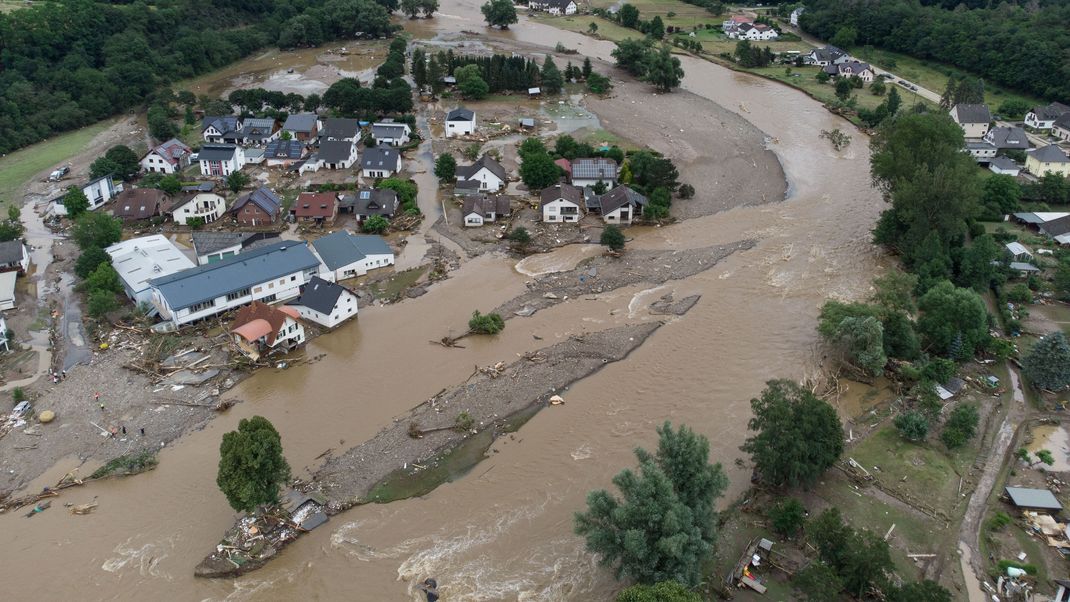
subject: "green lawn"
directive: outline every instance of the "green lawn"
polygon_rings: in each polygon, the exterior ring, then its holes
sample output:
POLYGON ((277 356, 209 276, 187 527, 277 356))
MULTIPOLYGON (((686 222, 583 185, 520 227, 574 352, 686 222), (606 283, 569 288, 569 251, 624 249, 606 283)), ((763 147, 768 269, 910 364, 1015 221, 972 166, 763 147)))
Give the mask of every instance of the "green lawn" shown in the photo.
MULTIPOLYGON (((705 23, 714 23, 719 27, 725 16, 721 15, 715 15, 703 8, 676 0, 628 0, 628 3, 639 9, 639 19, 644 20, 651 20, 655 15, 660 16, 665 25, 671 25, 690 29, 697 25, 701 25, 705 23), (670 17, 667 13, 675 13, 670 17)), ((616 0, 591 0, 590 5, 592 9, 600 8, 607 9, 616 4, 616 0)))
MULTIPOLYGON (((815 77, 818 72, 819 67, 790 67, 790 75, 787 66, 780 65, 768 67, 744 70, 783 82, 804 91, 825 104, 839 102, 835 95, 835 89, 832 83, 820 83, 815 77)), ((873 109, 884 101, 885 96, 878 96, 871 93, 867 84, 865 88, 854 90, 857 108, 873 109)), ((915 96, 898 90, 903 100, 902 107, 909 108, 915 101, 915 96)), ((917 103, 932 104, 917 96, 917 103)))
POLYGON ((35 175, 50 167, 61 165, 86 147, 95 136, 112 125, 114 121, 108 120, 57 136, 9 154, 0 159, 0 206, 15 199, 21 189, 35 175))

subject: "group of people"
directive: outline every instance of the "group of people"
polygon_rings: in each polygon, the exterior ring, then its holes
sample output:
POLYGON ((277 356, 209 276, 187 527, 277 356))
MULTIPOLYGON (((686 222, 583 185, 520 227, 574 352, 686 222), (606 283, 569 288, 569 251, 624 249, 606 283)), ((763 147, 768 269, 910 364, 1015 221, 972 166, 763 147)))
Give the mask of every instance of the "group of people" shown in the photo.
POLYGON ((54 384, 58 384, 59 380, 66 380, 66 371, 64 370, 56 371, 49 367, 49 374, 52 379, 54 384))

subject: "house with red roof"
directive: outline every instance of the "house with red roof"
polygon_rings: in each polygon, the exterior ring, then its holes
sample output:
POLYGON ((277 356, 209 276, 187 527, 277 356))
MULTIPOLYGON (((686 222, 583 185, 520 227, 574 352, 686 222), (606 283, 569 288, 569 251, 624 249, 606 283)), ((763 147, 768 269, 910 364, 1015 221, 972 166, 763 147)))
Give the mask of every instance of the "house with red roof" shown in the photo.
POLYGON ((299 195, 291 211, 297 222, 308 222, 320 224, 333 222, 338 212, 339 203, 338 194, 333 192, 323 192, 319 193, 305 192, 299 195))
POLYGON ((173 174, 189 166, 192 153, 192 149, 177 139, 171 139, 153 148, 139 161, 143 170, 156 173, 173 174))
POLYGON ((305 332, 303 326, 298 320, 300 315, 297 309, 286 305, 275 307, 259 301, 255 301, 239 310, 230 330, 233 342, 243 354, 256 361, 263 355, 281 350, 288 350, 305 343, 305 332))

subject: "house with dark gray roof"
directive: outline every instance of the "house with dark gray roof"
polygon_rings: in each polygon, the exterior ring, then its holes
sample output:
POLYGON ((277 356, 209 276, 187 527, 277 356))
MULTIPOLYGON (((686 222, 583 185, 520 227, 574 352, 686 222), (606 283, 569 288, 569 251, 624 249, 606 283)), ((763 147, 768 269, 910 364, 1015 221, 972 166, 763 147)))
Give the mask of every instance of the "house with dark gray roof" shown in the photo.
POLYGON ((149 172, 172 174, 189 166, 192 149, 177 139, 171 139, 150 150, 139 162, 144 171, 149 172))
POLYGON ((984 104, 969 104, 961 103, 956 105, 948 112, 955 121, 963 130, 966 138, 982 138, 987 134, 992 121, 992 117, 988 107, 984 104))
POLYGON ((239 141, 239 131, 243 125, 243 121, 240 117, 232 116, 206 116, 202 121, 202 137, 205 142, 210 143, 235 143, 239 141))
POLYGON ((354 235, 343 229, 313 241, 312 246, 326 267, 325 278, 337 281, 364 275, 370 270, 385 267, 394 264, 394 252, 382 237, 374 235, 354 235))
POLYGON ((0 242, 0 272, 16 271, 23 274, 29 267, 30 260, 27 248, 22 240, 12 240, 10 241, 0 242))
POLYGON ((1070 106, 1057 102, 1053 102, 1045 106, 1039 106, 1035 107, 1025 115, 1024 122, 1027 127, 1042 130, 1048 130, 1052 128, 1055 121, 1061 116, 1070 112, 1070 106))
POLYGON ((506 171, 499 162, 489 155, 483 155, 474 164, 466 166, 457 166, 455 173, 458 182, 478 182, 477 189, 481 191, 498 191, 505 187, 507 179, 506 171))
POLYGON ((311 321, 327 328, 333 328, 345 321, 358 315, 358 298, 355 292, 345 286, 314 276, 305 287, 298 298, 286 303, 297 310, 303 319, 311 321))
POLYGON ((250 226, 261 226, 272 223, 278 218, 281 211, 281 201, 274 192, 264 186, 251 192, 239 196, 229 211, 238 223, 250 226))
POLYGON ((234 172, 241 170, 245 163, 244 148, 232 144, 204 144, 197 154, 202 176, 219 177, 225 177, 234 172))
POLYGON ((358 156, 356 143, 348 140, 332 140, 321 142, 318 149, 315 154, 315 158, 322 167, 329 169, 348 169, 352 167, 357 160, 358 156))
POLYGON ((397 148, 381 147, 373 147, 365 149, 361 162, 363 178, 386 178, 390 177, 401 170, 401 155, 397 148))
POLYGON ((1006 156, 998 156, 989 161, 989 170, 996 174, 1007 175, 1017 177, 1020 173, 1022 167, 1006 156))
POLYGON ((291 135, 293 139, 305 142, 313 141, 318 135, 318 128, 319 124, 317 115, 313 113, 290 114, 281 128, 283 132, 287 132, 291 135))
POLYGON ((345 194, 340 201, 339 208, 340 212, 348 212, 354 214, 358 221, 362 222, 373 215, 378 215, 388 219, 393 217, 397 213, 399 206, 399 201, 396 191, 388 189, 380 189, 362 188, 353 193, 345 194))
POLYGON ((1027 152, 1025 166, 1027 171, 1040 178, 1049 172, 1066 177, 1070 177, 1070 158, 1058 145, 1053 144, 1027 152))
POLYGON ((1054 120, 1051 130, 1051 135, 1056 138, 1065 142, 1070 141, 1070 110, 1054 120))
POLYGON ((994 146, 997 151, 1012 150, 1026 150, 1032 147, 1029 141, 1025 131, 1021 128, 1013 126, 998 126, 990 129, 988 133, 984 136, 984 141, 994 146))
POLYGON ((642 215, 643 209, 647 204, 647 198, 636 191, 625 185, 620 185, 601 195, 597 195, 589 188, 584 190, 584 198, 587 211, 596 215, 600 215, 605 223, 619 225, 630 225, 634 219, 642 215))
POLYGON ((321 142, 324 140, 334 141, 343 140, 354 142, 360 140, 361 130, 360 120, 349 118, 326 118, 319 133, 321 142))
POLYGON ((202 231, 198 230, 192 233, 192 242, 197 258, 198 265, 205 265, 216 262, 232 257, 265 241, 269 243, 278 242, 279 232, 252 232, 202 231))
POLYGON ((445 135, 447 138, 471 135, 475 132, 476 126, 476 115, 474 111, 461 107, 448 111, 445 120, 445 135))
POLYGON ((466 227, 476 227, 495 222, 500 218, 510 216, 511 210, 509 198, 504 196, 491 196, 482 193, 466 196, 462 206, 462 218, 466 227))
POLYGON ((567 184, 558 184, 543 189, 540 194, 540 210, 544 222, 556 223, 565 222, 578 222, 583 215, 583 191, 575 186, 567 184))
POLYGON ((408 124, 399 122, 387 121, 375 123, 371 126, 371 134, 377 146, 381 145, 390 146, 402 146, 406 144, 410 141, 411 129, 408 124))
POLYGON ((595 158, 576 158, 571 163, 571 183, 575 186, 579 187, 594 186, 600 182, 609 187, 616 186, 618 173, 618 165, 613 159, 597 157, 595 158))
POLYGON ((824 67, 831 64, 838 64, 850 60, 849 54, 834 46, 828 45, 824 47, 814 49, 804 57, 804 63, 824 67))
POLYGON ((239 133, 242 143, 249 145, 256 145, 265 144, 278 138, 281 134, 281 130, 278 121, 273 118, 246 118, 239 133))
POLYGON ((200 266, 150 281, 152 300, 162 319, 177 327, 245 305, 255 300, 267 303, 289 299, 298 296, 301 288, 313 277, 320 274, 321 262, 304 241, 281 241, 260 247, 220 261, 200 266))

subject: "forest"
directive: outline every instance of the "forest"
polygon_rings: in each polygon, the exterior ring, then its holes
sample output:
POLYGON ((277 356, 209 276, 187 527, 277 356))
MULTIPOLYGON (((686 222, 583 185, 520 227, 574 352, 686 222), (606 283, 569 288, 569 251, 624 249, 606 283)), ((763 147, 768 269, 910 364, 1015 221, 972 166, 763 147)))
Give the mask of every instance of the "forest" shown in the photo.
POLYGON ((389 22, 390 12, 397 8, 397 0, 234 0, 163 0, 148 2, 94 2, 90 0, 59 0, 39 3, 0 16, 0 153, 6 153, 63 131, 81 127, 155 100, 155 95, 171 83, 216 69, 268 46, 284 48, 308 47, 343 38, 389 35, 397 28, 389 22))
POLYGON ((840 39, 855 37, 856 46, 867 45, 948 64, 973 73, 992 83, 1047 99, 1070 101, 1070 62, 1066 58, 1070 52, 1070 3, 1051 1, 1019 5, 1012 2, 992 3, 986 1, 914 0, 808 0, 799 24, 805 31, 830 41, 840 30, 852 33, 840 39))

